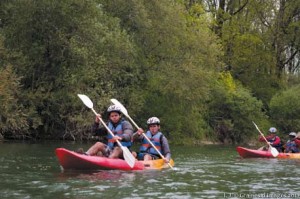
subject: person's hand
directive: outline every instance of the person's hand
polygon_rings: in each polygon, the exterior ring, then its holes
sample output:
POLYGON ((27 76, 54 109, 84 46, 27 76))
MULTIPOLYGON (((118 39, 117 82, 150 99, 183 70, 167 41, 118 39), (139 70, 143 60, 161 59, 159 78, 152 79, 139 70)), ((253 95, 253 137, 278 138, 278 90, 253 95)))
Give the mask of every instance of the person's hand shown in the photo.
POLYGON ((99 124, 100 123, 100 119, 98 119, 102 117, 101 116, 100 114, 97 114, 95 119, 95 123, 99 124))
POLYGON ((122 138, 118 136, 115 136, 112 138, 115 143, 117 140, 121 141, 122 139, 122 138))
POLYGON ((137 131, 138 135, 140 135, 144 133, 144 130, 141 128, 140 127, 137 131))
POLYGON ((168 160, 170 159, 165 158, 164 157, 164 162, 167 163, 171 162, 168 160))

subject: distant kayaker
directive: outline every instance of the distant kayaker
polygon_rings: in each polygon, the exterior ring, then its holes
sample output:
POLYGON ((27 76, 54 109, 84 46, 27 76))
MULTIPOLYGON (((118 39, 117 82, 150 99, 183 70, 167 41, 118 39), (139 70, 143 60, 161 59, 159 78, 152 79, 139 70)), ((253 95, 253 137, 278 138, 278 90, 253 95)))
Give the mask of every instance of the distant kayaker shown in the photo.
POLYGON ((295 132, 291 132, 290 134, 289 132, 289 139, 285 145, 285 151, 283 152, 290 153, 299 153, 300 151, 299 149, 300 145, 300 138, 297 138, 297 134, 295 132))
POLYGON ((133 127, 130 123, 122 118, 120 106, 112 105, 108 107, 107 111, 109 115, 109 121, 107 125, 114 135, 114 137, 108 132, 106 128, 101 125, 100 124, 99 116, 101 118, 100 114, 97 115, 93 126, 93 132, 98 136, 106 136, 107 143, 97 142, 92 146, 88 149, 85 153, 81 147, 77 152, 93 156, 95 155, 108 157, 111 158, 123 158, 123 152, 121 148, 117 144, 116 140, 119 140, 122 145, 130 148, 132 144, 133 127))
MULTIPOLYGON (((269 130, 269 134, 270 135, 266 136, 266 140, 270 143, 270 145, 278 150, 278 152, 282 152, 282 146, 281 139, 276 135, 277 131, 278 130, 274 127, 271 127, 269 130)), ((265 142, 265 140, 261 135, 259 138, 260 143, 261 142, 265 142)), ((267 150, 267 147, 262 147, 264 148, 260 148, 260 150, 267 150)))
POLYGON ((154 148, 143 135, 144 131, 142 128, 138 129, 138 130, 133 136, 134 141, 138 141, 141 142, 141 146, 139 151, 137 154, 133 152, 134 156, 136 156, 138 160, 150 160, 163 158, 159 154, 163 155, 166 163, 169 163, 171 156, 171 154, 167 138, 160 132, 160 120, 156 117, 152 117, 147 120, 148 130, 145 134, 153 144, 156 147, 154 148), (159 150, 160 154, 158 153, 159 150))

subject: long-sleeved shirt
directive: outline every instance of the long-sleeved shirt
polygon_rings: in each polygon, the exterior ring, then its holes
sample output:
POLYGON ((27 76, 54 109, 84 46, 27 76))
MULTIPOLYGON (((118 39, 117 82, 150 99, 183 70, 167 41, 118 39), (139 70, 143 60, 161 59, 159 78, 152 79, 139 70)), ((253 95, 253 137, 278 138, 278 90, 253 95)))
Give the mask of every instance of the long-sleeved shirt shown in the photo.
POLYGON ((300 147, 300 138, 297 138, 293 139, 293 140, 297 146, 298 147, 300 147))
MULTIPOLYGON (((269 143, 270 141, 271 146, 275 147, 276 146, 280 145, 281 143, 281 141, 279 137, 277 136, 273 137, 270 135, 265 137, 267 138, 266 139, 269 143)), ((265 140, 261 135, 259 138, 260 143, 261 142, 265 142, 265 140)))
MULTIPOLYGON (((117 135, 123 139, 120 141, 128 142, 132 140, 133 132, 133 128, 131 124, 127 121, 124 121, 122 125, 123 135, 117 135)), ((92 127, 92 131, 93 131, 95 136, 105 136, 109 133, 105 127, 100 124, 95 122, 92 127)), ((115 128, 119 123, 115 124, 112 123, 112 124, 115 128)), ((121 119, 120 123, 122 121, 121 119)))
MULTIPOLYGON (((171 154, 167 138, 163 135, 162 134, 161 143, 162 155, 165 156, 166 159, 170 160, 171 156, 171 154)), ((142 142, 144 138, 145 139, 143 135, 139 135, 137 132, 133 134, 133 140, 135 141, 142 142)), ((152 148, 152 145, 151 146, 152 148)))

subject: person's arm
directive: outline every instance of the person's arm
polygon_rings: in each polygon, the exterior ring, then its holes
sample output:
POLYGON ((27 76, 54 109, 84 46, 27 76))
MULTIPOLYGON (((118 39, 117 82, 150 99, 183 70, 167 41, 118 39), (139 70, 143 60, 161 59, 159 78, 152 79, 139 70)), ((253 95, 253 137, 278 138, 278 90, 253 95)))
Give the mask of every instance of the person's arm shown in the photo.
POLYGON ((133 128, 131 124, 127 121, 126 120, 123 124, 122 128, 123 130, 123 134, 122 136, 118 136, 122 138, 121 141, 128 142, 132 140, 133 132, 133 128))
POLYGON ((145 131, 141 128, 139 128, 133 135, 133 140, 136 141, 134 140, 140 141, 145 137, 142 135, 144 132, 145 131))
POLYGON ((275 141, 270 144, 273 146, 279 145, 281 141, 279 137, 277 135, 276 138, 277 139, 273 140, 275 141))
POLYGON ((92 126, 92 131, 94 136, 103 136, 107 134, 107 131, 105 127, 100 124, 100 121, 98 117, 102 118, 101 117, 101 116, 99 113, 96 117, 94 124, 92 126))
POLYGON ((260 135, 259 138, 259 142, 265 142, 265 138, 264 140, 263 136, 260 135))
POLYGON ((164 153, 162 153, 167 160, 169 161, 171 158, 171 154, 167 138, 164 136, 162 138, 162 152, 164 153))
POLYGON ((263 137, 263 136, 260 135, 259 140, 261 142, 265 142, 267 141, 266 140, 270 143, 273 143, 269 141, 273 138, 270 137, 270 135, 264 137, 267 139, 265 140, 263 137))
POLYGON ((294 140, 298 148, 299 146, 300 148, 300 138, 296 137, 295 140, 294 140))

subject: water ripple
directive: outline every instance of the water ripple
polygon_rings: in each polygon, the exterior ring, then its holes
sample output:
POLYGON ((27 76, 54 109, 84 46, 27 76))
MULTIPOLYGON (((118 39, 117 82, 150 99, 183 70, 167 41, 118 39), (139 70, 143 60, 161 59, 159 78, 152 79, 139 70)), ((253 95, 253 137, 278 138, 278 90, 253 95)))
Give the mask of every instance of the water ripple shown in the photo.
MULTIPOLYGON (((297 194, 300 184, 300 178, 298 174, 298 169, 300 165, 300 160, 258 159, 240 159, 234 147, 218 146, 188 147, 174 147, 174 155, 175 165, 174 170, 170 169, 158 171, 91 171, 87 172, 77 171, 69 171, 61 172, 56 158, 54 154, 55 145, 3 145, 0 149, 0 184, 1 198, 98 198, 116 198, 137 199, 160 198, 190 199, 199 198, 238 198, 239 194, 278 194, 282 193, 297 194)), ((252 199, 259 196, 252 195, 252 199)))

